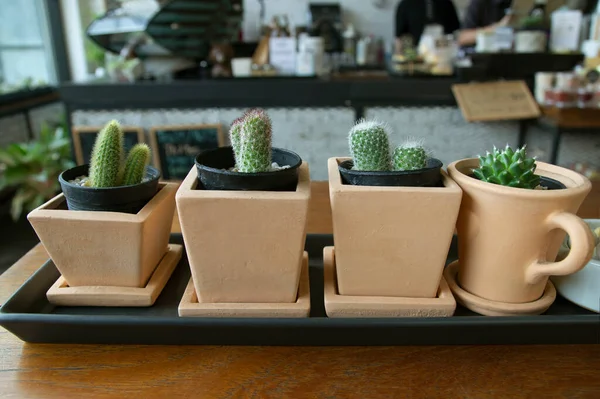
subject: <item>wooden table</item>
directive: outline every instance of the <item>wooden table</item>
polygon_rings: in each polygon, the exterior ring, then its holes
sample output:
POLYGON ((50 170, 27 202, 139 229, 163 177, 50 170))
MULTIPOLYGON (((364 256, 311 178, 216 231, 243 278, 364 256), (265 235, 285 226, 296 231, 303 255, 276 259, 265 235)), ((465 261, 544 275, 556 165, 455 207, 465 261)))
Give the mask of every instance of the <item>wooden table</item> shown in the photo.
MULTIPOLYGON (((29 398, 172 398, 376 398, 539 398, 600 398, 600 345, 550 346, 460 346, 386 347, 240 347, 57 345, 25 344, 0 327, 0 397, 29 398)), ((48 257, 39 244, 0 277, 0 303, 4 302, 48 257)), ((310 233, 331 233, 331 216, 326 182, 315 182, 313 188, 308 229, 310 233)), ((583 217, 600 217, 600 184, 581 209, 583 217)))
POLYGON ((550 163, 557 164, 558 158, 558 153, 563 133, 568 132, 592 131, 597 134, 600 129, 600 109, 594 108, 587 109, 571 108, 560 108, 545 106, 541 107, 543 117, 540 120, 542 127, 549 127, 553 135, 551 152, 550 157, 550 163))

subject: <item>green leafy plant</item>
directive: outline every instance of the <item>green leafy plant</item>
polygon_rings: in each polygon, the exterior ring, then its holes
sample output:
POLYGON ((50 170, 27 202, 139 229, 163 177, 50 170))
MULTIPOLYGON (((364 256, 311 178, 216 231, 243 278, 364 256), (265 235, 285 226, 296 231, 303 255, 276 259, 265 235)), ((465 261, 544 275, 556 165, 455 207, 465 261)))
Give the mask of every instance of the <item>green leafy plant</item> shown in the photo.
POLYGON ((535 175, 536 165, 534 158, 528 158, 526 152, 526 145, 515 151, 507 145, 505 149, 501 151, 494 147, 492 153, 488 152, 483 156, 479 156, 479 168, 472 171, 474 175, 480 180, 490 183, 511 187, 529 189, 536 189, 540 183, 540 177, 535 175))
POLYGON ((230 137, 235 156, 237 171, 244 173, 257 173, 270 171, 272 166, 272 124, 270 119, 265 111, 260 109, 255 109, 249 111, 239 120, 234 123, 230 132, 230 137))
POLYGON ((138 184, 142 182, 144 175, 145 169, 149 162, 151 154, 150 149, 146 144, 138 144, 133 147, 128 155, 126 162, 123 165, 123 131, 120 125, 115 119, 106 124, 97 136, 92 153, 89 170, 89 186, 97 188, 104 188, 138 184))
POLYGON ((391 171, 391 163, 388 127, 383 123, 375 121, 361 120, 350 130, 348 139, 350 152, 353 159, 353 169, 360 171, 391 171))
POLYGON ((0 149, 0 191, 14 189, 16 190, 11 205, 11 215, 14 220, 18 220, 24 211, 28 212, 36 208, 54 196, 61 190, 58 181, 58 177, 61 172, 74 166, 71 157, 70 140, 65 126, 51 127, 45 123, 42 127, 39 139, 26 143, 11 144, 4 148, 0 149))
POLYGON ((397 147, 394 152, 393 157, 393 167, 395 171, 404 171, 417 170, 425 168, 427 164, 427 153, 420 142, 412 140, 407 140, 404 144, 397 147))

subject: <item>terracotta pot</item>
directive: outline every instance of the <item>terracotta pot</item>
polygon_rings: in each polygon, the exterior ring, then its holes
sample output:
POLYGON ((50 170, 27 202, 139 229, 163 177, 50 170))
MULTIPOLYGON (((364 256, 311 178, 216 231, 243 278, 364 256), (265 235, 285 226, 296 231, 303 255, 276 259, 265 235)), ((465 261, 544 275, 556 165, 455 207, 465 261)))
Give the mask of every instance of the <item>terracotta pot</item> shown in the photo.
POLYGON ((58 269, 70 287, 87 286, 144 287, 156 267, 167 251, 172 221, 175 209, 176 184, 160 184, 158 193, 136 214, 109 212, 67 210, 65 197, 62 193, 30 213, 28 218, 41 241, 58 269))
POLYGON ((304 162, 300 167, 298 183, 295 191, 282 192, 266 191, 233 191, 197 190, 197 167, 192 168, 180 187, 176 196, 178 213, 194 284, 201 303, 291 303, 296 301, 306 234, 306 221, 310 196, 310 181, 308 165, 304 162))
POLYGON ((549 275, 568 275, 580 270, 591 258, 593 246, 593 237, 585 222, 574 215, 591 189, 591 184, 587 178, 573 171, 538 161, 536 174, 561 182, 567 188, 554 190, 532 190, 506 187, 480 181, 470 176, 473 169, 478 167, 479 161, 474 158, 453 162, 448 169, 451 177, 462 187, 464 193, 457 226, 459 241, 459 260, 458 283, 463 289, 476 296, 492 301, 510 303, 524 303, 538 300, 543 294, 549 275), (573 249, 568 257, 562 261, 553 264, 566 231, 574 241, 573 249))
POLYGON ((328 162, 329 184, 332 212, 338 289, 340 295, 357 296, 380 296, 432 298, 436 296, 453 234, 462 196, 459 186, 442 170, 444 187, 393 187, 355 186, 343 184, 337 165, 349 158, 330 158, 328 162))

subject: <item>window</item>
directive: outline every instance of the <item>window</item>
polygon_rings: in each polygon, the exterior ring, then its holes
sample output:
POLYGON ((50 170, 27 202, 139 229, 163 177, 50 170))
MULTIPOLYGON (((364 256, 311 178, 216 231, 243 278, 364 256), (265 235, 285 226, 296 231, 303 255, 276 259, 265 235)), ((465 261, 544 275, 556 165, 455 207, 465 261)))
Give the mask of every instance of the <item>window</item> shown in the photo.
POLYGON ((43 82, 49 84, 57 83, 53 64, 45 5, 45 1, 33 0, 19 0, 17 1, 0 1, 0 80, 4 85, 13 86, 22 84, 26 79, 31 79, 35 83, 43 82))

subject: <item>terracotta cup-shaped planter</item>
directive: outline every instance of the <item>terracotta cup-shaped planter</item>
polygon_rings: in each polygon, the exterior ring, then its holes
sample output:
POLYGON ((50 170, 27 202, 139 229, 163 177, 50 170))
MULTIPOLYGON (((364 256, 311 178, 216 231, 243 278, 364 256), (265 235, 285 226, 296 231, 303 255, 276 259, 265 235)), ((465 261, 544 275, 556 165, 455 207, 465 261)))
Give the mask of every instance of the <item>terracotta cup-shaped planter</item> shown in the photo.
POLYGON ((297 185, 295 191, 236 191, 196 189, 198 185, 198 172, 196 167, 192 168, 178 190, 176 197, 178 212, 194 285, 200 303, 291 303, 296 302, 306 234, 306 223, 310 193, 310 181, 308 163, 303 163, 300 167, 297 185))
POLYGON ((175 209, 176 184, 160 184, 158 193, 136 214, 96 211, 81 211, 67 210, 65 197, 62 193, 27 215, 30 222, 54 263, 70 287, 85 286, 143 287, 167 251, 172 221, 175 209))
POLYGON ((432 298, 436 296, 455 227, 462 196, 461 188, 442 171, 443 187, 403 187, 357 186, 343 183, 338 166, 349 158, 329 158, 328 165, 330 196, 332 210, 338 291, 340 295, 357 296, 384 296, 422 298, 432 298))
POLYGON ((591 188, 591 184, 587 178, 573 171, 546 163, 537 162, 536 174, 561 182, 567 188, 548 190, 534 190, 506 187, 481 181, 471 176, 472 170, 480 166, 477 158, 455 161, 448 168, 450 175, 463 189, 463 199, 457 225, 459 241, 459 261, 458 282, 461 288, 478 297, 497 302, 512 303, 525 303, 537 300, 543 295, 549 275, 568 275, 580 270, 591 258, 593 246, 593 237, 587 225, 575 214, 591 188), (560 262, 554 262, 566 231, 574 242, 570 255, 560 262))

